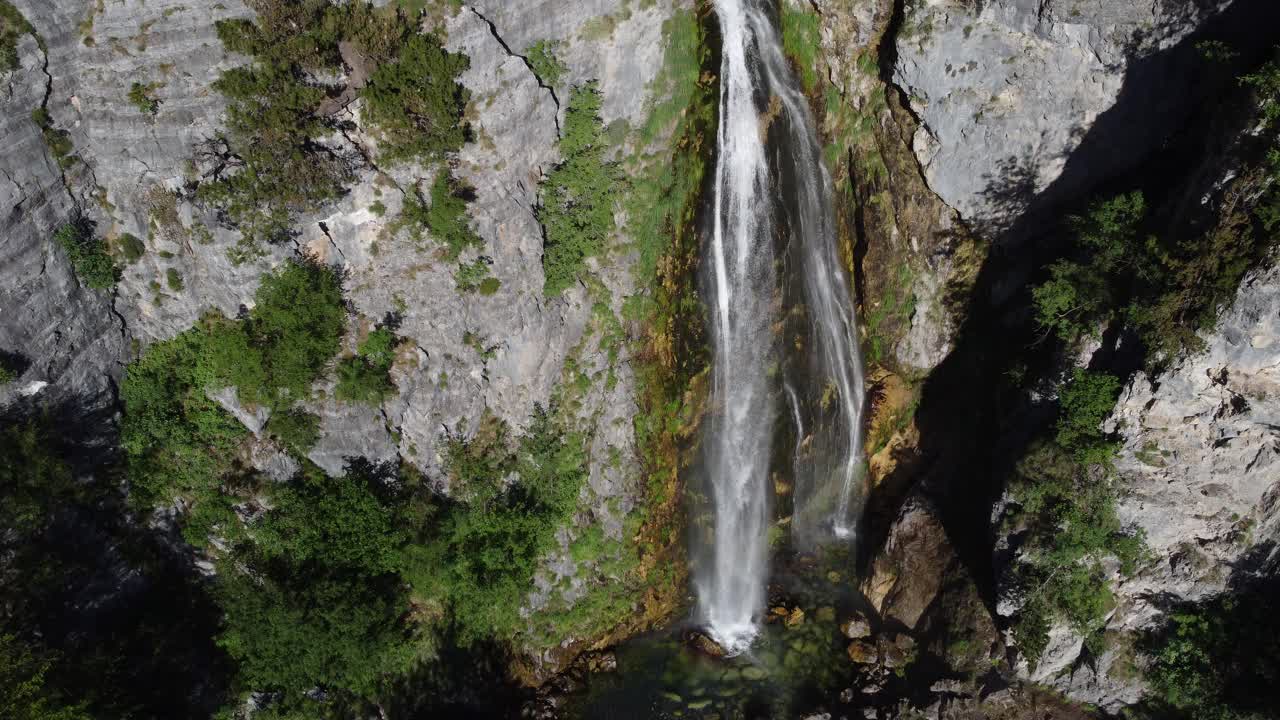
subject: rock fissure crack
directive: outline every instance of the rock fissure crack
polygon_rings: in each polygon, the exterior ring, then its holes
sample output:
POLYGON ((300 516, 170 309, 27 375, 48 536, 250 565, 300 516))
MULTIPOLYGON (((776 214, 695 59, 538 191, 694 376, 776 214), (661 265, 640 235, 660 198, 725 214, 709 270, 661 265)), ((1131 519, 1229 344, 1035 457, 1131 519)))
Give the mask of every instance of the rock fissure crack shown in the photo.
POLYGON ((556 109, 555 119, 557 135, 560 134, 559 112, 561 108, 560 102, 554 88, 547 84, 537 72, 527 57, 513 51, 498 32, 496 25, 483 14, 473 6, 468 7, 489 29, 491 34, 509 56, 519 59, 524 64, 540 87, 548 92, 556 109))

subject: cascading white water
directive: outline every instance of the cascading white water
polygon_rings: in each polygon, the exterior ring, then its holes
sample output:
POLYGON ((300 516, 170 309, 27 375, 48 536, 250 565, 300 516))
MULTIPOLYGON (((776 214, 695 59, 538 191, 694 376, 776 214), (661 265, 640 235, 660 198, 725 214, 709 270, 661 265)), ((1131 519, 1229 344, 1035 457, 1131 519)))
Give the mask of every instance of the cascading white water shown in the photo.
POLYGON ((756 95, 759 82, 748 54, 760 38, 741 0, 716 0, 723 42, 717 161, 714 183, 714 224, 711 242, 710 296, 714 303, 711 320, 714 358, 712 396, 718 411, 711 421, 706 446, 715 527, 710 565, 697 579, 701 612, 710 634, 730 653, 742 651, 755 636, 759 613, 763 606, 766 565, 767 485, 774 414, 773 394, 767 371, 774 345, 771 329, 773 297, 777 286, 774 267, 772 191, 756 95))
POLYGON ((810 323, 809 384, 831 388, 810 423, 812 436, 803 436, 808 405, 786 384, 797 435, 794 452, 797 481, 795 523, 824 527, 841 539, 852 533, 856 497, 860 497, 861 423, 864 391, 849 284, 837 256, 830 179, 820 154, 814 121, 782 50, 780 39, 762 0, 714 0, 722 38, 717 164, 713 187, 714 219, 707 279, 714 353, 711 417, 703 445, 714 524, 710 555, 696 575, 700 614, 710 634, 731 654, 745 649, 754 638, 763 609, 767 564, 766 534, 769 522, 770 454, 775 431, 778 356, 775 332, 781 305, 775 234, 784 230, 800 257, 801 277, 810 323), (785 133, 771 169, 766 145, 770 122, 783 122, 785 133), (834 414, 827 406, 839 402, 834 414))

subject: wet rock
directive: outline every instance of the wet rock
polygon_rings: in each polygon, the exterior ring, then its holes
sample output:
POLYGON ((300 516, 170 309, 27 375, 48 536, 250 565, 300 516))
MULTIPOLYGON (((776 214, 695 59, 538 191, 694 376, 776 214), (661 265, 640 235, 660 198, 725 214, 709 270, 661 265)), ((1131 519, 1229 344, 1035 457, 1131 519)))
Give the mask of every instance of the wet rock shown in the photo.
POLYGON ((609 649, 604 651, 593 652, 584 656, 581 661, 588 671, 592 673, 602 673, 613 672, 617 670, 617 659, 615 653, 609 649))
POLYGON ((766 673, 763 669, 757 666, 749 666, 742 669, 741 674, 743 678, 754 681, 757 681, 765 679, 766 673))
POLYGON ((868 621, 864 617, 859 614, 852 617, 841 624, 840 627, 841 633, 848 639, 855 640, 869 637, 871 634, 871 627, 868 621))
POLYGON ((773 623, 785 621, 790 613, 790 612, 785 606, 777 605, 770 609, 770 611, 766 619, 766 622, 773 623))
POLYGON ((846 688, 840 691, 839 697, 840 701, 847 704, 852 702, 855 695, 853 688, 846 688))
POLYGON ((879 648, 881 656, 881 663, 885 668, 892 669, 903 667, 913 660, 916 643, 914 639, 904 634, 895 634, 897 635, 882 638, 879 644, 879 648))
POLYGON ((859 640, 854 640, 847 646, 847 653, 850 659, 855 663, 865 665, 875 664, 879 658, 879 652, 875 645, 865 641, 859 640))
POLYGON ((687 633, 685 637, 685 643, 694 650, 709 657, 716 658, 723 658, 726 654, 725 649, 709 636, 702 632, 694 630, 687 633))

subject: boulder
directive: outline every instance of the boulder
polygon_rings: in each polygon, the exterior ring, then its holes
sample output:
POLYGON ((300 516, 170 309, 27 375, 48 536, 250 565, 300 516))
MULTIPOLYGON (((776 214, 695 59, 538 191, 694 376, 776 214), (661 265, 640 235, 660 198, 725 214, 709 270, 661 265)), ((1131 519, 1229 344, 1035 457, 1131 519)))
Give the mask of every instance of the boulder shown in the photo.
POLYGON ((855 640, 849 643, 846 651, 850 659, 855 663, 863 665, 875 664, 879 658, 879 652, 877 648, 874 644, 860 640, 855 640))

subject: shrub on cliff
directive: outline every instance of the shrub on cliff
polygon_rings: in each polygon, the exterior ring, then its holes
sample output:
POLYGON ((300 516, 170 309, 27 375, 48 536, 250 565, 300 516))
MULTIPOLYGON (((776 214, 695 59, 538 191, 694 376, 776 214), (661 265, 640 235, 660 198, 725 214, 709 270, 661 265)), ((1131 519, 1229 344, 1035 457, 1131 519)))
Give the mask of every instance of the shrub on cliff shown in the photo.
POLYGON ((1019 568, 1017 582, 1025 599, 1012 633, 1020 651, 1034 666, 1047 644, 1049 631, 1055 619, 1064 620, 1086 640, 1086 650, 1100 654, 1103 623, 1114 602, 1102 565, 1104 558, 1117 557, 1125 574, 1133 572, 1144 554, 1142 536, 1122 526, 1117 514, 1111 459, 1117 447, 1099 428, 1114 405, 1120 384, 1116 377, 1077 369, 1061 392, 1059 416, 1053 441, 1036 443, 1018 467, 1009 492, 1018 509, 1015 523, 1025 529, 1026 560, 1019 568))
POLYGON ((469 67, 469 59, 464 55, 447 51, 435 35, 412 35, 399 49, 395 59, 378 67, 360 93, 367 103, 365 114, 381 139, 379 153, 381 159, 392 162, 412 159, 427 160, 439 159, 443 153, 458 150, 469 137, 469 127, 461 119, 470 94, 456 79, 469 67))
POLYGON ((390 328, 383 327, 372 331, 360 346, 356 356, 342 359, 337 366, 338 383, 334 392, 340 400, 376 406, 395 391, 395 386, 388 375, 395 358, 395 350, 399 340, 390 328))
POLYGON ((125 408, 122 439, 137 500, 145 505, 183 496, 193 508, 187 521, 189 540, 202 543, 208 527, 229 511, 219 495, 221 479, 233 469, 236 451, 248 431, 207 394, 227 386, 235 387, 241 403, 287 408, 297 399, 303 397, 337 352, 345 322, 340 280, 330 268, 310 261, 296 261, 265 277, 256 295, 256 306, 243 321, 234 322, 218 316, 207 317, 196 327, 168 341, 157 343, 128 367, 120 392, 125 408))
POLYGON ((488 637, 509 638, 523 628, 519 610, 532 584, 538 561, 554 546, 556 531, 571 519, 579 491, 587 479, 587 461, 584 436, 565 429, 552 413, 537 407, 527 431, 512 447, 506 424, 494 418, 488 418, 471 439, 451 438, 446 448, 446 466, 461 502, 445 508, 428 541, 412 548, 409 578, 414 587, 433 594, 451 610, 464 640, 473 641, 488 637), (514 474, 514 484, 504 484, 514 474))
POLYGON ((23 34, 35 34, 34 30, 21 13, 7 0, 0 0, 0 72, 19 69, 19 59, 17 53, 17 43, 23 34))
POLYGON ((366 119, 373 133, 381 138, 386 160, 433 159, 460 146, 468 133, 461 117, 468 96, 456 78, 468 66, 466 56, 445 52, 436 36, 419 34, 415 23, 397 8, 376 8, 364 1, 336 5, 328 0, 251 0, 257 18, 220 21, 216 30, 226 49, 254 57, 252 65, 227 69, 213 86, 228 99, 226 136, 206 147, 206 154, 217 166, 212 179, 201 186, 198 197, 216 206, 228 223, 241 231, 246 241, 235 258, 251 257, 256 241, 278 242, 290 237, 292 220, 300 213, 312 211, 341 195, 352 177, 356 160, 344 156, 324 141, 339 131, 337 97, 349 89, 334 81, 344 64, 340 43, 375 68, 359 94, 366 99, 366 119))
POLYGON ((55 232, 55 239, 65 252, 78 280, 88 288, 103 289, 113 286, 119 278, 119 270, 108 253, 104 243, 95 235, 93 225, 86 220, 77 220, 63 225, 55 232))
POLYGON ((537 210, 537 216, 545 231, 543 266, 545 276, 544 292, 547 297, 557 296, 579 279, 587 258, 602 253, 615 230, 618 174, 614 165, 605 160, 607 144, 600 117, 601 97, 595 84, 591 83, 572 90, 559 143, 562 160, 547 176, 542 185, 541 204, 537 210))

